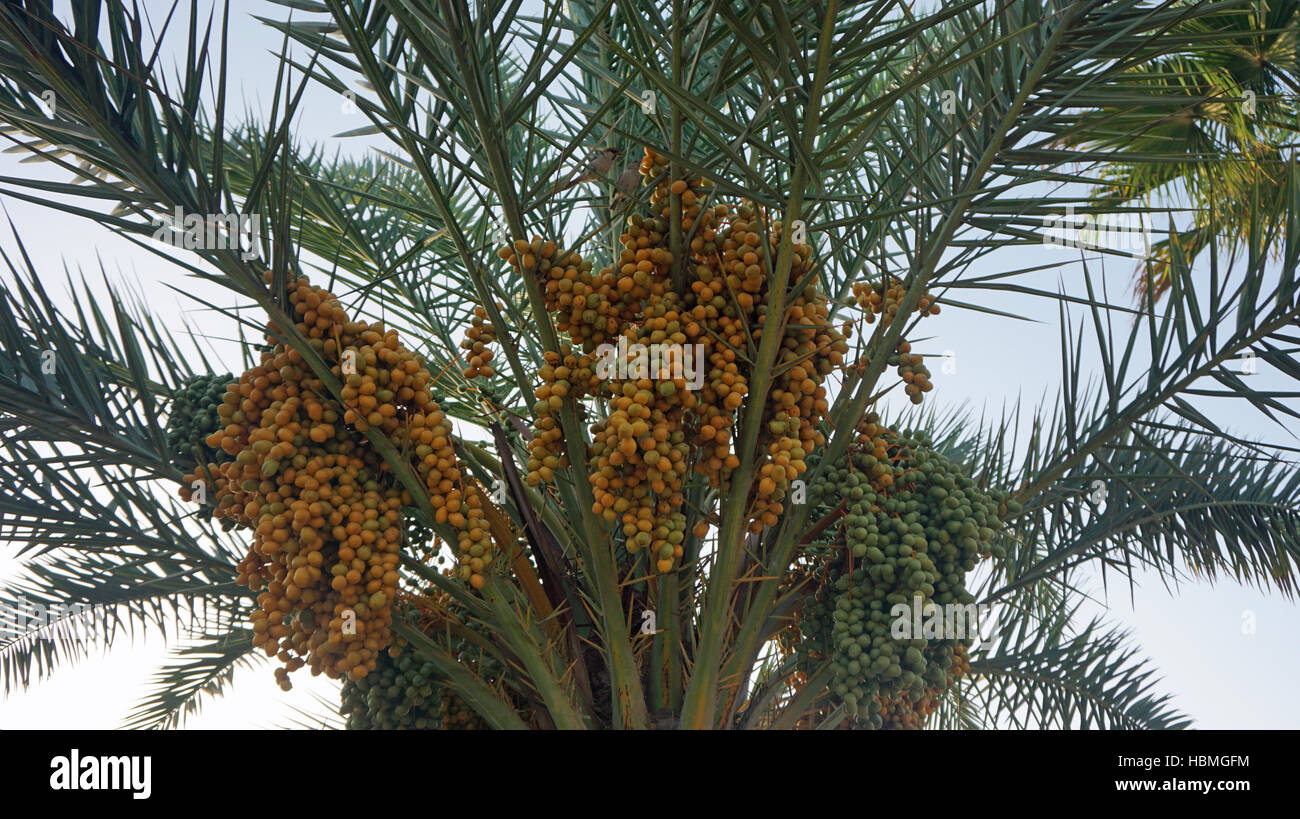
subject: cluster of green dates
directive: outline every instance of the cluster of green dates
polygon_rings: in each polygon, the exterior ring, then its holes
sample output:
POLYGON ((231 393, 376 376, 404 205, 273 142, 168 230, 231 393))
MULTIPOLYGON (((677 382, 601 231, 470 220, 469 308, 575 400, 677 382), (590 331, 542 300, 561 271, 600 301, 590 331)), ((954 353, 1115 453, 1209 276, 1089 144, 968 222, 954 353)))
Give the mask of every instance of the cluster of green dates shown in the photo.
MULTIPOLYGON (((347 730, 478 730, 485 726, 482 718, 458 697, 434 665, 418 657, 408 646, 394 656, 389 652, 380 652, 375 668, 359 680, 344 678, 341 688, 341 702, 339 713, 345 717, 347 730)), ((505 666, 496 658, 486 655, 470 640, 456 636, 451 642, 451 651, 456 660, 490 683, 500 683, 506 672, 505 666)), ((442 605, 447 607, 438 617, 456 617, 460 625, 471 631, 481 633, 487 628, 482 623, 472 619, 458 619, 464 615, 459 606, 444 599, 442 605)), ((428 634, 430 629, 441 630, 436 619, 421 626, 428 634)), ((403 616, 414 616, 413 610, 405 609, 403 616)))
MULTIPOLYGON (((228 386, 239 381, 236 377, 228 373, 215 375, 193 375, 186 378, 170 396, 167 425, 165 429, 165 444, 175 466, 185 472, 193 471, 196 465, 219 464, 230 461, 233 457, 223 450, 210 447, 205 442, 208 437, 225 426, 218 413, 228 386)), ((238 525, 234 518, 221 517, 219 526, 225 531, 230 531, 238 525)), ((215 517, 214 499, 209 499, 206 515, 215 517)))
POLYGON ((407 651, 394 658, 384 651, 379 655, 375 668, 359 680, 345 679, 342 685, 340 714, 346 717, 346 727, 350 730, 426 730, 440 728, 443 694, 436 668, 407 651))
POLYGON ((427 557, 433 550, 434 531, 420 519, 418 510, 413 507, 405 507, 401 510, 404 529, 405 540, 404 547, 410 550, 421 558, 427 557))
POLYGON ((965 586, 965 578, 982 556, 1005 557, 1003 548, 993 542, 1005 515, 1019 512, 1019 505, 999 492, 985 492, 934 448, 926 436, 883 430, 889 457, 881 460, 874 440, 849 453, 838 468, 826 469, 810 487, 810 501, 825 514, 844 503, 846 511, 838 529, 830 528, 825 536, 827 552, 817 593, 809 598, 801 614, 800 661, 809 673, 829 659, 833 673, 831 692, 864 727, 882 728, 881 699, 907 698, 917 703, 930 691, 946 689, 958 645, 970 646, 972 633, 925 637, 914 629, 916 607, 930 614, 947 606, 967 606, 976 602, 965 586))
POLYGON ((220 463, 230 460, 230 456, 223 451, 211 448, 204 443, 206 438, 225 426, 218 414, 218 407, 222 404, 227 386, 238 380, 231 374, 215 375, 195 375, 187 377, 171 396, 165 433, 165 440, 168 450, 177 466, 188 472, 197 463, 220 463), (196 446, 202 459, 196 461, 196 446))

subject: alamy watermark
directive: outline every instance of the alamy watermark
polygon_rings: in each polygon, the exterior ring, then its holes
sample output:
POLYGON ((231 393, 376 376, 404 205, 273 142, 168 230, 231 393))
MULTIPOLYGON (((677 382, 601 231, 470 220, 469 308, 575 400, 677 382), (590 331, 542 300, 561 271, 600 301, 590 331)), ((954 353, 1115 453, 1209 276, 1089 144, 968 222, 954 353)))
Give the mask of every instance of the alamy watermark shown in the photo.
POLYGON ((703 385, 705 372, 704 345, 691 343, 683 344, 653 344, 629 343, 625 337, 619 337, 617 345, 606 343, 597 346, 596 377, 600 379, 635 380, 645 379, 660 380, 665 382, 683 380, 687 390, 699 390, 703 385))
POLYGON ((20 597, 12 603, 0 604, 0 641, 6 642, 39 632, 50 627, 62 624, 73 627, 80 637, 90 638, 106 633, 110 627, 108 607, 79 603, 64 604, 32 602, 20 597))
POLYGON ((119 790, 131 792, 134 800, 148 799, 151 794, 151 756, 109 756, 81 755, 79 749, 73 747, 67 755, 56 755, 50 762, 51 773, 49 785, 52 790, 119 790))
POLYGON ((1151 246, 1152 226, 1148 214, 1126 212, 1076 215, 1074 205, 1068 205, 1064 215, 1049 217, 1044 224, 1043 245, 1113 251, 1141 258, 1149 257, 1151 246))
POLYGON ((890 633, 894 640, 930 639, 953 640, 972 639, 978 635, 982 642, 990 642, 1000 629, 999 617, 990 604, 947 604, 942 607, 932 602, 925 602, 923 597, 915 595, 911 604, 897 603, 889 610, 893 619, 890 633))
MULTIPOLYGON (((0 602, 0 645, 24 638, 39 637, 47 630, 54 628, 71 633, 78 639, 88 642, 106 642, 121 623, 112 605, 84 603, 51 603, 35 602, 21 596, 13 600, 0 602)), ((228 626, 233 614, 230 610, 215 606, 200 606, 175 612, 179 626, 194 633, 206 633, 228 626)))
POLYGON ((223 213, 208 214, 186 213, 177 205, 171 217, 159 216, 153 218, 155 229, 151 237, 155 241, 175 247, 190 250, 238 250, 244 260, 256 259, 260 256, 261 218, 259 214, 223 213))

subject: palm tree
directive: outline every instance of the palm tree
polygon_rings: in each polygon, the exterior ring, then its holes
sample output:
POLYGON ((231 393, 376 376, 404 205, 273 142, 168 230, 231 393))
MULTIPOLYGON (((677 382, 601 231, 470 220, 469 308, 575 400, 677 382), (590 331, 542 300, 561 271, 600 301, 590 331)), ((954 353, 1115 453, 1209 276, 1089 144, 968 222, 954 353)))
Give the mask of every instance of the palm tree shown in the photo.
POLYGON ((1126 213, 1135 204, 1163 207, 1179 221, 1142 261, 1136 284, 1139 294, 1149 285, 1158 299, 1171 285, 1173 249, 1192 260, 1218 242, 1230 254, 1246 249, 1259 222, 1240 218, 1248 212, 1267 214, 1277 220, 1285 218, 1293 173, 1292 153, 1300 75, 1295 42, 1300 4, 1289 2, 1241 4, 1210 23, 1194 16, 1175 25, 1176 35, 1196 44, 1188 49, 1133 68, 1112 80, 1120 103, 1094 111, 1063 143, 1109 153, 1111 160, 1099 176, 1090 205, 1079 213, 1106 214, 1126 213))
MULTIPOLYGON (((172 726, 278 639, 302 639, 280 661, 342 674, 351 723, 497 727, 1179 727, 1186 725, 1122 631, 1082 620, 1080 583, 1108 572, 1225 578, 1292 595, 1300 556, 1299 471, 1280 441, 1248 440, 1222 430, 1203 409, 1208 396, 1249 404, 1279 426, 1295 415, 1294 393, 1249 384, 1225 364, 1247 354, 1296 379, 1297 191, 1287 158, 1269 210, 1240 208, 1241 185, 1228 194, 1190 179, 1233 178, 1229 142, 1208 143, 1189 172, 1185 150, 1149 150, 1151 111, 1209 110, 1223 90, 1179 82, 1187 61, 1252 49, 1261 2, 511 3, 282 0, 261 20, 284 34, 270 117, 230 124, 228 8, 204 22, 196 3, 183 36, 122 2, 79 5, 70 20, 40 1, 0 7, 0 114, 7 140, 71 180, 2 178, 3 192, 121 233, 198 278, 231 290, 231 304, 204 303, 247 344, 238 368, 153 320, 143 300, 114 290, 106 304, 73 281, 74 311, 58 309, 18 239, 0 313, 5 536, 22 546, 23 582, 0 594, 9 612, 29 601, 93 604, 109 618, 109 636, 208 610, 199 640, 178 650, 131 718, 131 725, 172 726), (329 412, 328 453, 357 452, 366 493, 400 501, 400 576, 391 601, 382 565, 361 613, 383 640, 335 650, 321 645, 342 632, 284 589, 329 595, 348 580, 350 537, 273 510, 288 469, 245 430, 175 445, 193 377, 253 370, 221 420, 252 423, 258 361, 285 362, 282 377, 329 412), (1035 408, 1014 404, 995 418, 958 410, 887 411, 884 396, 900 379, 914 404, 929 392, 928 373, 904 341, 935 304, 1013 321, 997 301, 1010 295, 1049 302, 1061 318, 1061 392, 1035 408), (1094 265, 1080 264, 1071 287, 1043 288, 1041 264, 1025 248, 1068 201, 1059 184, 1120 179, 1123 202, 1139 214, 1165 209, 1130 192, 1154 179, 1194 188, 1207 262, 1172 242, 1165 257, 1172 274, 1159 307, 1149 291, 1138 310, 1108 298, 1094 265), (641 448, 614 458, 638 416, 610 388, 581 389, 582 358, 617 331, 658 342, 673 332, 663 310, 699 309, 695 340, 735 368, 712 363, 695 412, 672 389, 640 400, 656 407, 641 448), (913 598, 996 606, 998 639, 924 638, 886 633, 883 604, 913 598), (328 88, 369 123, 346 133, 379 146, 363 159, 329 157, 291 137, 307 88, 328 88), (255 255, 227 241, 167 250, 145 240, 175 212, 256 215, 255 255), (364 403, 343 355, 372 348, 388 329, 413 365, 411 394, 364 403), (456 421, 450 456, 411 438, 410 418, 456 421), (266 476, 223 485, 220 458, 203 444, 266 476), (622 152, 590 182, 573 181, 599 147, 622 152), (501 357, 457 360, 462 329, 501 357), (569 311, 559 283, 608 294, 569 311), (177 70, 163 67, 159 43, 181 41, 177 70), (645 287, 636 304, 600 287, 645 287), (618 184, 628 157, 645 185, 618 184), (252 576, 268 572, 278 586, 258 596, 252 576), (1226 240, 1245 251, 1223 265, 1218 250, 1226 240), (455 470, 454 494, 429 471, 455 470), (312 336, 315 319, 343 334, 312 336), (1231 230, 1213 215, 1232 203, 1231 230)), ((6 689, 85 655, 90 640, 65 620, 11 637, 0 652, 6 689)))

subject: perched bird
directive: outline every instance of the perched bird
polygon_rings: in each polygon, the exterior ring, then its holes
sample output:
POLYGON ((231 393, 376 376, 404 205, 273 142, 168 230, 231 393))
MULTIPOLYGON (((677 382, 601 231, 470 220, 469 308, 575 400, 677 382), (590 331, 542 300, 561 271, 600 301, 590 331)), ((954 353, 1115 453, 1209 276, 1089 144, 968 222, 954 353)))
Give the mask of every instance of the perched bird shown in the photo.
POLYGON ((585 171, 579 178, 579 182, 593 181, 608 174, 613 165, 622 155, 622 151, 615 147, 606 147, 595 155, 585 171))
POLYGON ((571 188, 579 184, 598 180, 605 177, 618 159, 622 156, 622 151, 615 147, 606 147, 595 153, 584 170, 571 180, 556 185, 551 195, 571 188))
POLYGON ((640 159, 629 163, 615 183, 616 188, 612 195, 609 206, 611 217, 617 211, 624 207, 629 199, 634 198, 641 184, 640 159))

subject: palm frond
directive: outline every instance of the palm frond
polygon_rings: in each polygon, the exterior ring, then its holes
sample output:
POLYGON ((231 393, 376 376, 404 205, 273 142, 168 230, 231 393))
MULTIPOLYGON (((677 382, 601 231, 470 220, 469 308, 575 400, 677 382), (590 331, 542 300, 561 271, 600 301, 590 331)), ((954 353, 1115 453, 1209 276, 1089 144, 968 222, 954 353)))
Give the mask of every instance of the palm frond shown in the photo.
POLYGON ((1192 721, 1175 709, 1169 696, 1155 693, 1155 673, 1119 631, 1105 629, 1099 620, 1092 620, 1075 634, 1067 630, 1068 616, 1040 622, 1022 619, 1001 630, 1002 637, 995 649, 972 656, 970 680, 961 682, 949 693, 947 714, 938 722, 956 725, 957 716, 977 708, 985 727, 1132 730, 1175 730, 1190 727, 1192 721))
POLYGON ((259 655, 250 650, 252 633, 246 629, 226 628, 217 633, 201 633, 182 647, 176 649, 154 676, 138 704, 126 718, 122 727, 129 729, 165 729, 179 727, 186 717, 199 713, 205 699, 221 696, 229 688, 237 669, 258 666, 259 655))

